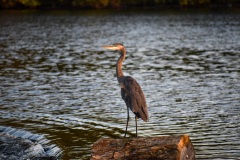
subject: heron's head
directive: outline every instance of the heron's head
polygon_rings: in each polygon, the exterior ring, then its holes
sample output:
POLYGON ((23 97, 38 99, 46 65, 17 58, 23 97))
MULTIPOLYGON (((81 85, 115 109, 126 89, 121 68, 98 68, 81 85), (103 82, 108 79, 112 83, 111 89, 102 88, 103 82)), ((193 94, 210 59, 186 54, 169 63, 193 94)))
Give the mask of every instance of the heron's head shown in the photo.
POLYGON ((124 49, 124 46, 123 45, 119 43, 116 43, 112 45, 102 46, 105 50, 106 49, 115 51, 124 49))

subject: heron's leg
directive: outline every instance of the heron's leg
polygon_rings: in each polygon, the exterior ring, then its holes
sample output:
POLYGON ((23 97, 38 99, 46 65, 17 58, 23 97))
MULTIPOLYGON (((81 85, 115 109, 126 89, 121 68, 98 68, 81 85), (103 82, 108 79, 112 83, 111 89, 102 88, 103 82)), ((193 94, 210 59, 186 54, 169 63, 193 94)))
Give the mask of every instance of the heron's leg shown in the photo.
POLYGON ((136 138, 137 136, 137 116, 135 116, 136 129, 136 138))
POLYGON ((127 131, 129 119, 129 108, 127 106, 127 121, 125 133, 124 137, 125 139, 127 131))

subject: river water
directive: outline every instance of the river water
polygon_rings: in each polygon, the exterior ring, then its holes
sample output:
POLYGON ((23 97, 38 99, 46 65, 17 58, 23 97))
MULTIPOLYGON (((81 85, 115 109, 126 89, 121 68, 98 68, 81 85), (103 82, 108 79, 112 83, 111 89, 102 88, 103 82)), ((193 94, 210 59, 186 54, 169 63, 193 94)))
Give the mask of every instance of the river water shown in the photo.
MULTIPOLYGON (((106 137, 119 138, 123 137, 127 117, 126 107, 120 95, 120 90, 116 79, 115 66, 119 53, 102 50, 101 45, 107 45, 117 42, 123 43, 127 50, 127 57, 123 65, 124 75, 130 75, 135 78, 142 87, 149 107, 150 121, 146 123, 139 119, 139 136, 154 136, 188 134, 195 148, 197 159, 239 159, 240 155, 240 18, 240 12, 178 11, 147 11, 141 12, 127 11, 89 11, 77 12, 57 11, 53 12, 23 11, 0 11, 0 119, 1 125, 24 129, 31 132, 44 135, 63 150, 63 159, 89 159, 91 152, 91 145, 100 138, 106 137)), ((131 112, 128 136, 135 136, 134 116, 131 112)))

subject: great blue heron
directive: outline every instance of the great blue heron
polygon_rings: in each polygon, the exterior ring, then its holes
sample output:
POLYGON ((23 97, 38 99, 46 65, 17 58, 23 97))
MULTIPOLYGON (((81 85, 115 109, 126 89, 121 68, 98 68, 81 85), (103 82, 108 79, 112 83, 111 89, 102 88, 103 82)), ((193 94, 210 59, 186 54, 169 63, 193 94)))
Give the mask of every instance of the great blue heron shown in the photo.
POLYGON ((122 63, 125 59, 126 55, 126 51, 125 47, 121 44, 119 43, 115 43, 117 44, 102 47, 109 50, 120 51, 121 55, 118 60, 116 66, 116 73, 118 82, 121 88, 121 94, 122 98, 125 102, 127 107, 127 120, 126 129, 124 137, 126 137, 129 119, 129 107, 134 114, 135 114, 136 132, 136 138, 137 136, 137 119, 140 118, 145 121, 148 121, 149 117, 148 114, 148 110, 146 102, 145 96, 140 86, 135 79, 129 76, 124 76, 123 72, 122 71, 122 63))

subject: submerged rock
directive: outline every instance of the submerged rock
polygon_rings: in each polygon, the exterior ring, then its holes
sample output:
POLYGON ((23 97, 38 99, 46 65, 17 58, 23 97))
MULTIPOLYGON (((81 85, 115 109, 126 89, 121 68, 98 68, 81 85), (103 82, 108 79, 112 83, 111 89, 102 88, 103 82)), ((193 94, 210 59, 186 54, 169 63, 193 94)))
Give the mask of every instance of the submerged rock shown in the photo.
POLYGON ((29 132, 21 130, 14 129, 10 127, 0 127, 0 160, 2 159, 15 160, 24 160, 28 159, 33 160, 42 160, 59 159, 61 152, 59 148, 54 145, 52 147, 48 147, 50 145, 45 143, 50 141, 46 140, 43 136, 37 134, 33 134, 29 132))

